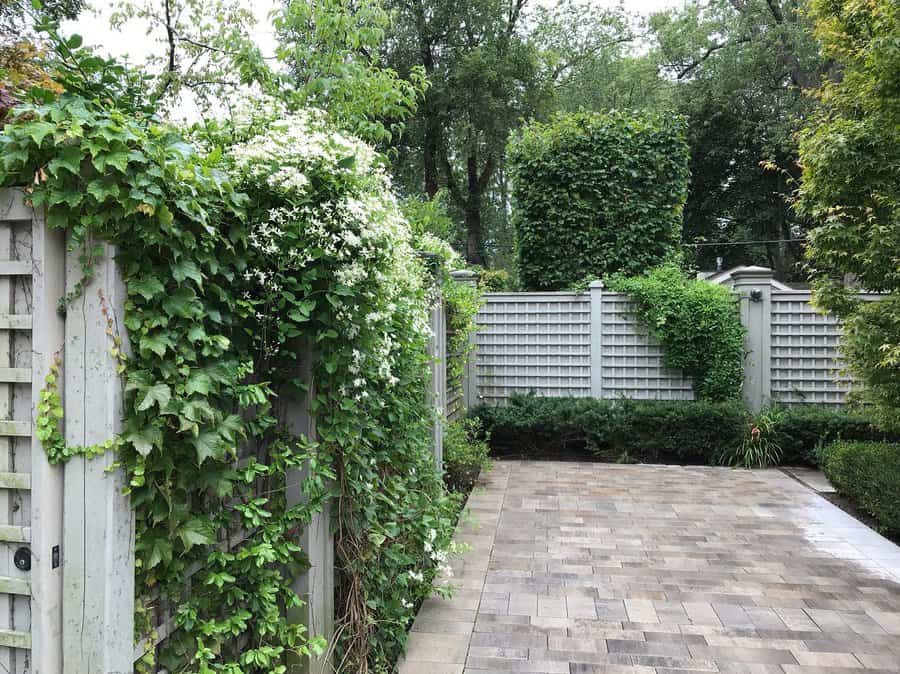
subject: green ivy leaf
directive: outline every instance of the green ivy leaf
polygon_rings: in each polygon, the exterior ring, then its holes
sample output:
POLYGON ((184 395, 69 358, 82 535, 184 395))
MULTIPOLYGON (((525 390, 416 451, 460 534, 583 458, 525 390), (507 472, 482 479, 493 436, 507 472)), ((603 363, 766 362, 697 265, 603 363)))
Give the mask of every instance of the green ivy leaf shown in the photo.
POLYGON ((54 124, 41 120, 36 120, 23 125, 21 131, 30 137, 36 145, 40 146, 44 138, 55 131, 56 127, 54 124))
POLYGON ((128 281, 128 290, 133 293, 139 294, 146 300, 150 300, 164 291, 164 286, 156 277, 144 277, 142 278, 130 278, 128 281))
POLYGON ((163 439, 162 429, 156 426, 146 426, 139 431, 130 433, 126 435, 126 440, 132 443, 136 450, 143 456, 147 456, 153 449, 162 447, 163 439))
POLYGON ((179 527, 176 533, 181 540, 186 552, 196 545, 204 545, 213 543, 215 540, 215 529, 210 521, 199 518, 192 518, 179 527))
POLYGON ((206 459, 211 458, 220 459, 224 457, 225 451, 222 441, 218 433, 214 431, 203 431, 193 441, 196 452, 198 463, 202 464, 206 459))
POLYGON ((171 390, 168 385, 160 383, 149 387, 144 392, 144 396, 136 409, 139 411, 145 411, 151 408, 156 403, 162 412, 171 399, 171 390))
POLYGON ((207 374, 203 372, 193 372, 188 380, 186 387, 186 393, 189 395, 198 393, 205 396, 205 395, 209 394, 212 383, 211 377, 207 374))
POLYGON ((139 342, 139 347, 141 351, 150 351, 161 357, 165 355, 167 349, 171 349, 175 346, 168 335, 163 332, 142 336, 139 342))
POLYGON ((202 287, 202 275, 198 266, 193 260, 187 259, 181 259, 172 266, 172 274, 176 281, 182 282, 188 278, 194 280, 198 287, 202 287))

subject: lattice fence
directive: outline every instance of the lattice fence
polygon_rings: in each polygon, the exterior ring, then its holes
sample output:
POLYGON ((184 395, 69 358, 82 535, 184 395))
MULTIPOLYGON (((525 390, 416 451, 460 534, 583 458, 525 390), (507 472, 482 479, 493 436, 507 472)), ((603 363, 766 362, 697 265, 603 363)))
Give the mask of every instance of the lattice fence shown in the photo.
MULTIPOLYGON (((514 393, 530 393, 542 396, 654 399, 694 399, 690 378, 663 366, 663 349, 641 323, 628 296, 596 287, 585 293, 488 293, 479 316, 474 373, 477 402, 501 403, 514 393)), ((784 290, 764 283, 760 303, 752 303, 745 284, 735 298, 754 307, 755 313, 742 312, 747 325, 752 354, 744 367, 757 369, 752 374, 765 382, 759 403, 843 405, 853 382, 843 372, 839 353, 840 325, 834 317, 817 313, 810 305, 809 291, 784 290)), ((877 300, 876 295, 864 295, 865 299, 877 300)))
POLYGON ((478 316, 479 329, 477 333, 476 370, 478 396, 486 402, 502 401, 514 392, 527 393, 531 391, 544 396, 591 396, 591 308, 587 295, 571 293, 506 293, 486 295, 486 301, 478 316))

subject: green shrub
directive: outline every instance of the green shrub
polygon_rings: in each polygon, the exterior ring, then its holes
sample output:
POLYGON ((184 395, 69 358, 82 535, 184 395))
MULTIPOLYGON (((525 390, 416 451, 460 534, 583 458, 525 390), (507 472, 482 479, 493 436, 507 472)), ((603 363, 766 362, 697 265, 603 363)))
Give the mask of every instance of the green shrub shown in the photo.
POLYGON ((739 402, 603 400, 584 398, 542 398, 534 396, 513 396, 507 406, 479 406, 472 413, 482 421, 485 431, 490 432, 492 448, 499 453, 514 451, 525 455, 538 456, 564 449, 590 452, 605 460, 629 460, 647 462, 710 463, 723 446, 737 446, 746 430, 747 412, 739 402))
POLYGON ((629 294, 637 306, 640 319, 663 346, 666 367, 679 369, 692 378, 695 394, 699 399, 720 400, 740 398, 743 380, 744 341, 745 329, 741 322, 737 303, 732 292, 725 287, 705 281, 689 279, 673 264, 650 270, 645 276, 629 278, 614 276, 607 281, 612 289, 629 294))
POLYGON ((879 428, 872 417, 856 411, 823 407, 812 405, 802 405, 776 409, 775 441, 781 448, 783 454, 782 461, 783 465, 820 465, 821 457, 817 455, 823 445, 835 440, 858 441, 900 441, 900 435, 887 433, 879 428))
POLYGON ((722 449, 738 445, 747 428, 747 410, 740 402, 629 400, 622 400, 615 403, 612 431, 592 432, 588 437, 589 448, 602 455, 612 452, 646 463, 711 463, 722 449))
POLYGON ((444 480, 449 490, 458 493, 468 493, 474 485, 481 471, 490 467, 489 451, 489 434, 485 433, 480 419, 472 417, 449 423, 445 430, 443 450, 444 480))
POLYGON ((863 510, 873 516, 882 532, 895 535, 900 533, 900 444, 892 443, 839 441, 826 446, 823 451, 823 468, 826 475, 840 494, 850 499, 863 510))
POLYGON ((680 240, 683 207, 687 196, 689 151, 684 135, 685 122, 679 117, 646 115, 636 117, 614 112, 608 114, 582 113, 556 116, 550 123, 529 123, 511 140, 509 149, 514 203, 513 219, 518 238, 518 265, 520 285, 526 290, 560 290, 588 276, 598 277, 618 272, 635 275, 666 260, 676 250, 680 240))

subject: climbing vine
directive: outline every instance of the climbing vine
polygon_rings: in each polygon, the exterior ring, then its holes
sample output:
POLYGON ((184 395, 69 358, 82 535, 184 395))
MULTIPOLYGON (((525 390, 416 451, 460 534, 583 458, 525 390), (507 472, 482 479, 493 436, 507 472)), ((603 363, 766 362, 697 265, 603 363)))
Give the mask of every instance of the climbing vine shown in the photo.
MULTIPOLYGON (((324 647, 284 614, 301 603, 290 582, 308 563, 296 540, 325 499, 334 499, 340 638, 334 659, 344 672, 388 671, 402 646, 417 603, 431 592, 434 576, 446 562, 456 502, 446 495, 429 453, 433 414, 425 400, 428 285, 379 157, 369 146, 339 133, 316 111, 287 111, 268 101, 229 124, 206 128, 190 138, 130 105, 139 95, 91 96, 68 93, 17 107, 0 135, 0 183, 27 185, 32 206, 46 210, 48 226, 68 230, 72 247, 83 251, 86 290, 94 242, 112 242, 127 290, 123 322, 131 347, 128 352, 112 329, 110 353, 124 379, 123 433, 107 443, 126 473, 136 520, 136 586, 144 638, 165 610, 173 614, 176 628, 159 653, 159 663, 173 672, 284 672, 288 659, 324 647), (287 419, 291 402, 306 398, 317 420, 316 440, 293 434, 287 419), (308 468, 299 505, 286 500, 302 468, 308 468), (311 365, 315 387, 308 390, 299 372, 311 365)), ((96 452, 65 446, 56 359, 40 396, 38 434, 53 461, 96 452)), ((143 665, 154 663, 154 650, 148 647, 143 665)))
POLYGON ((692 378, 694 390, 698 398, 712 400, 739 399, 743 383, 744 331, 734 297, 727 288, 704 281, 688 279, 677 266, 669 265, 650 270, 646 275, 638 277, 612 276, 607 282, 611 289, 629 294, 636 304, 640 319, 660 341, 663 347, 665 365, 679 369, 692 378))

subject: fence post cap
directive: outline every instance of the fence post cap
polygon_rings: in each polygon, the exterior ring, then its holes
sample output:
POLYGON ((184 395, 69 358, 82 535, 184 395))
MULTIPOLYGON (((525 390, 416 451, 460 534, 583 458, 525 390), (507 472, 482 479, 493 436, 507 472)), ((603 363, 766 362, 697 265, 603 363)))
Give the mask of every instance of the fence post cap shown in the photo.
POLYGON ((735 269, 731 273, 732 280, 736 283, 742 282, 742 284, 758 282, 770 282, 774 277, 774 271, 770 268, 758 266, 746 266, 735 269))
POLYGON ((594 289, 601 289, 605 286, 604 285, 602 280, 595 280, 591 282, 590 281, 589 288, 594 289))

